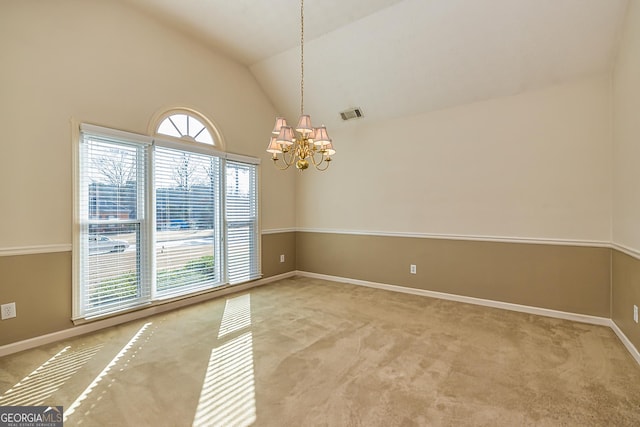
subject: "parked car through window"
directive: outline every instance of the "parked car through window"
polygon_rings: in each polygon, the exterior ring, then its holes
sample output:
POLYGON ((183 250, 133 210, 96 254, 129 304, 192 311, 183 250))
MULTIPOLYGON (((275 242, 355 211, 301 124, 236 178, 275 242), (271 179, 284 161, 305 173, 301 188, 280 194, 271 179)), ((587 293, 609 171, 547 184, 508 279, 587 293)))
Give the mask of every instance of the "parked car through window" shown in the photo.
POLYGON ((121 240, 112 239, 106 236, 100 235, 89 235, 89 254, 107 253, 114 252, 123 252, 130 246, 127 241, 121 240))

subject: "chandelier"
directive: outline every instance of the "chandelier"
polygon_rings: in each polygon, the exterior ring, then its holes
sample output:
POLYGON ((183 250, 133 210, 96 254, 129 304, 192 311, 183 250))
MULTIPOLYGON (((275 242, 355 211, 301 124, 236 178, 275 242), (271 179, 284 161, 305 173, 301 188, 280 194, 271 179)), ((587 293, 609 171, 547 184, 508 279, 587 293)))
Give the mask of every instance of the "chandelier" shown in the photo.
POLYGON ((331 156, 336 153, 324 125, 316 128, 312 127, 310 116, 304 113, 304 0, 301 0, 300 7, 301 36, 300 40, 301 50, 300 118, 295 129, 288 125, 285 118, 278 116, 266 151, 272 154, 272 159, 275 166, 282 170, 288 169, 293 164, 300 170, 306 170, 311 163, 317 169, 323 171, 327 169, 331 161, 331 156))

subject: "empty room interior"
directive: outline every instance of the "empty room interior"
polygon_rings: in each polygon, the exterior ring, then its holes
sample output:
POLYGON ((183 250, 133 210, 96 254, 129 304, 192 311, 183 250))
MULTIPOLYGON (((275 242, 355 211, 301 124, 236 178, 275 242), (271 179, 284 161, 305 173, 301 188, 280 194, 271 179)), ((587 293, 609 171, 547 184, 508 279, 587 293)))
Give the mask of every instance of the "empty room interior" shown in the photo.
POLYGON ((277 0, 263 1, 181 0, 1 0, 0 5, 0 295, 0 407, 61 407, 65 425, 114 425, 221 426, 640 425, 640 37, 640 0, 277 0))

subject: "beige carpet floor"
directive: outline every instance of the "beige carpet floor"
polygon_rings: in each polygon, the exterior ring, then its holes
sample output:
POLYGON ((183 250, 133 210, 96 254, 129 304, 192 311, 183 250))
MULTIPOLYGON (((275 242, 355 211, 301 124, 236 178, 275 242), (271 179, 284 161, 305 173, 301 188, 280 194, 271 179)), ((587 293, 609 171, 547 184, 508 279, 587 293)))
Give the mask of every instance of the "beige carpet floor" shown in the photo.
POLYGON ((0 358, 0 405, 64 405, 66 426, 429 426, 640 426, 640 368, 609 328, 471 305, 306 278, 295 278, 62 342, 0 358))

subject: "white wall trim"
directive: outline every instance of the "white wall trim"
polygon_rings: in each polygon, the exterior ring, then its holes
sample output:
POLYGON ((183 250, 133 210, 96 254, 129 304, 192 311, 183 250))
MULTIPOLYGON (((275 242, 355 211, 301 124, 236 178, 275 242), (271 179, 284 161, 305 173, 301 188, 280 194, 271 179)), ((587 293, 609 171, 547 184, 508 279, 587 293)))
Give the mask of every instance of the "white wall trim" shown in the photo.
POLYGON ((297 228, 298 232, 322 233, 333 234, 361 235, 388 237, 400 237, 451 240, 480 241, 493 242, 516 243, 573 246, 602 247, 607 248, 611 248, 611 242, 607 241, 593 240, 564 239, 535 238, 474 235, 442 234, 436 233, 396 232, 371 231, 361 230, 351 230, 304 228, 297 228))
POLYGON ((230 294, 244 291, 276 281, 292 277, 296 275, 295 271, 285 273, 261 279, 243 284, 232 286, 202 294, 193 297, 176 300, 120 315, 92 322, 44 335, 0 346, 0 357, 37 347, 43 345, 71 338, 134 320, 136 320, 206 301, 224 296, 230 294))
POLYGON ((611 248, 619 251, 636 259, 640 260, 640 251, 624 245, 616 243, 612 243, 611 248))
POLYGON ((261 231, 262 236, 263 235, 274 234, 285 233, 296 232, 297 230, 295 227, 294 228, 290 228, 270 229, 265 229, 261 231))
MULTIPOLYGON (((0 257, 5 256, 28 255, 62 252, 68 252, 72 251, 72 244, 50 244, 46 245, 38 245, 0 248, 0 257)), ((262 230, 261 234, 263 235, 296 232, 296 228, 283 228, 281 229, 270 229, 262 230)))
MULTIPOLYGON (((426 233, 392 232, 345 230, 317 229, 308 228, 292 228, 264 229, 260 235, 265 235, 296 232, 374 236, 387 237, 399 237, 433 239, 448 240, 477 241, 512 243, 554 245, 565 246, 598 247, 614 249, 640 260, 640 250, 616 243, 604 241, 597 241, 562 239, 550 239, 469 235, 455 235, 426 233)), ((54 244, 50 245, 39 245, 16 247, 0 248, 0 256, 28 255, 59 252, 67 252, 72 250, 72 244, 54 244)))
POLYGON ((610 319, 610 325, 609 325, 614 332, 638 364, 640 364, 640 353, 638 350, 613 320, 610 319))
POLYGON ((50 245, 40 245, 28 246, 16 247, 0 248, 0 257, 5 256, 28 255, 48 253, 64 252, 68 252, 72 250, 72 244, 52 244, 50 245))
POLYGON ((510 303, 452 294, 381 283, 341 277, 301 271, 296 271, 299 276, 352 284, 391 291, 416 295, 465 303, 526 313, 591 324, 609 326, 611 320, 607 318, 568 312, 510 303))

